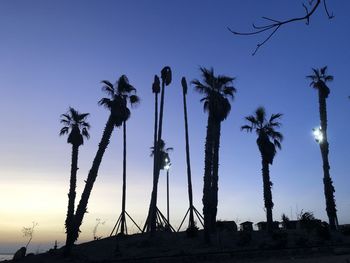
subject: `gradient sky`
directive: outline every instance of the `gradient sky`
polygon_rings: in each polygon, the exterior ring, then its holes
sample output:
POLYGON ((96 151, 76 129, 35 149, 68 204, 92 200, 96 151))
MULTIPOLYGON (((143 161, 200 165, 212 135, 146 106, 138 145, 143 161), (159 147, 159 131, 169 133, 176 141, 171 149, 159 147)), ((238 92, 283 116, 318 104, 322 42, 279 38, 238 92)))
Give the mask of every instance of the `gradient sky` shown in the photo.
MULTIPOLYGON (((258 22, 261 15, 278 19, 286 18, 304 13, 300 2, 271 0, 223 1, 195 0, 191 1, 124 1, 38 1, 0 0, 0 106, 1 118, 0 141, 0 252, 12 251, 26 243, 20 230, 35 220, 38 224, 30 250, 39 251, 52 247, 55 240, 63 245, 71 155, 71 146, 66 143, 66 137, 57 136, 60 129, 59 116, 72 106, 82 112, 90 112, 91 138, 80 148, 77 197, 78 201, 109 112, 96 104, 102 96, 100 81, 105 79, 113 82, 123 73, 137 89, 142 101, 133 111, 128 123, 127 210, 140 225, 144 223, 149 205, 152 182, 152 160, 149 156, 153 137, 153 96, 151 90, 154 74, 159 74, 163 66, 170 65, 173 71, 173 82, 166 90, 163 137, 168 146, 173 146, 171 175, 171 221, 177 228, 188 207, 181 77, 185 75, 188 80, 199 78, 199 66, 214 67, 215 72, 236 77, 234 84, 238 91, 229 117, 222 125, 220 156, 218 219, 257 222, 265 218, 262 193, 261 162, 254 133, 247 134, 240 131, 240 126, 245 124, 244 117, 261 105, 266 107, 268 114, 280 112, 284 114, 281 131, 286 138, 270 169, 273 184, 274 218, 279 220, 283 212, 294 219, 301 210, 314 212, 316 217, 327 221, 323 191, 321 154, 318 146, 313 139, 311 129, 319 125, 317 92, 311 88, 305 76, 311 73, 311 68, 327 65, 335 80, 329 85, 331 92, 328 101, 329 134, 331 175, 334 181, 339 222, 350 223, 350 166, 349 161, 350 99, 349 77, 350 59, 349 14, 350 2, 339 0, 329 1, 329 8, 335 15, 334 20, 328 20, 323 9, 319 7, 308 27, 302 22, 283 27, 255 56, 250 56, 256 45, 265 35, 253 37, 238 37, 228 33, 227 25, 239 31, 249 30, 252 22, 258 22)), ((121 211, 122 138, 120 129, 116 129, 103 159, 83 223, 79 242, 93 239, 92 230, 98 217, 107 222, 98 229, 98 235, 105 236, 109 234, 121 211)), ((199 101, 201 96, 190 87, 188 97, 189 129, 195 206, 201 211, 204 159, 204 143, 207 117, 199 101)), ((159 183, 159 208, 165 212, 165 178, 162 174, 159 183)))

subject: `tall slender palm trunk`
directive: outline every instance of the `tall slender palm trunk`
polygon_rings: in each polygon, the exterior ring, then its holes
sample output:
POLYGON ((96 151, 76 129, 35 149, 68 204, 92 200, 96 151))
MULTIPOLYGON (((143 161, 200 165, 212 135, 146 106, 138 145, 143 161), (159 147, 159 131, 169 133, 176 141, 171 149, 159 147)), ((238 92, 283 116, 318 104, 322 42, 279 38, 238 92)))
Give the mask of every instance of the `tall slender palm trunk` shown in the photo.
POLYGON ((126 234, 125 232, 126 220, 125 216, 126 206, 126 121, 124 121, 123 124, 123 177, 122 196, 122 204, 121 223, 121 233, 122 235, 126 234))
POLYGON ((186 93, 184 88, 183 90, 183 99, 184 111, 185 131, 186 151, 186 156, 187 172, 188 186, 189 206, 189 228, 191 229, 195 227, 193 209, 194 211, 193 200, 192 184, 191 175, 190 154, 189 147, 188 123, 187 112, 187 108, 186 93))
POLYGON ((159 123, 158 127, 156 144, 154 150, 155 148, 154 157, 154 166, 153 170, 154 174, 153 179, 153 187, 150 206, 148 217, 148 222, 146 222, 148 225, 148 231, 150 228, 151 234, 155 233, 156 229, 156 223, 157 203, 157 199, 158 183, 159 179, 160 167, 161 164, 159 158, 160 146, 159 142, 161 141, 162 135, 162 127, 163 117, 164 101, 165 85, 164 81, 162 82, 161 95, 160 109, 159 116, 159 123))
POLYGON ((212 199, 211 192, 212 170, 213 148, 213 117, 211 112, 209 112, 208 117, 207 132, 206 136, 205 151, 205 160, 204 179, 203 196, 202 200, 203 204, 204 226, 204 235, 206 243, 210 243, 211 224, 212 214, 212 199))
POLYGON ((272 212, 273 206, 271 186, 272 184, 270 180, 269 171, 269 164, 267 160, 262 155, 262 168, 263 186, 264 204, 266 209, 267 225, 267 230, 268 232, 272 232, 273 228, 273 217, 272 212))
POLYGON ((87 210, 87 206, 90 195, 95 181, 98 174, 99 167, 101 163, 104 153, 109 143, 111 135, 114 129, 115 121, 111 113, 107 122, 100 142, 91 168, 89 172, 83 192, 79 203, 77 207, 76 213, 73 219, 72 234, 68 237, 67 235, 67 241, 65 249, 65 255, 69 255, 75 242, 78 238, 80 230, 79 229, 82 223, 83 218, 87 210))
POLYGON ((79 145, 73 143, 72 148, 72 153, 71 168, 70 183, 70 187, 68 195, 68 206, 67 215, 65 223, 66 231, 67 235, 66 240, 66 246, 68 241, 68 236, 71 236, 72 232, 72 223, 74 215, 75 206, 76 190, 76 186, 77 174, 78 166, 77 168, 78 163, 78 159, 79 145))
POLYGON ((221 126, 221 122, 219 121, 215 121, 214 127, 213 142, 213 158, 212 163, 213 161, 212 178, 211 189, 212 199, 212 203, 211 226, 211 230, 214 231, 216 230, 216 217, 217 213, 218 197, 218 182, 219 154, 220 140, 221 126))
POLYGON ((334 194, 335 191, 331 177, 329 172, 330 168, 328 157, 329 151, 329 146, 327 136, 327 114, 326 95, 325 97, 321 89, 319 89, 319 107, 321 127, 323 138, 322 142, 318 145, 320 145, 321 154, 323 163, 323 169, 324 175, 323 179, 324 187, 324 191, 326 203, 326 209, 329 220, 329 225, 332 230, 336 230, 338 227, 338 223, 336 206, 334 194))

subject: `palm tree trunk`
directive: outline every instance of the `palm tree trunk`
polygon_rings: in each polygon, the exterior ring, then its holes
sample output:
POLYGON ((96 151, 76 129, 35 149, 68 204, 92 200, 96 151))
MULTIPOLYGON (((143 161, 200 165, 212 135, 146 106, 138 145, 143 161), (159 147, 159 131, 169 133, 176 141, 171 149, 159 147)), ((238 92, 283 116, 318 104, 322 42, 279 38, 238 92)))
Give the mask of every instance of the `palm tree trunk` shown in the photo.
POLYGON ((186 96, 185 89, 183 89, 183 97, 184 111, 185 131, 186 151, 186 155, 187 173, 188 185, 189 205, 189 229, 191 229, 195 227, 193 209, 193 194, 192 189, 191 172, 190 159, 189 142, 188 127, 187 108, 186 96))
POLYGON ((326 97, 322 93, 322 89, 319 89, 319 107, 321 127, 323 138, 322 142, 320 142, 320 148, 322 157, 324 177, 323 178, 325 199, 326 201, 326 209, 329 220, 329 225, 332 230, 336 230, 338 227, 338 223, 336 206, 334 194, 335 191, 331 177, 329 172, 330 168, 328 157, 329 151, 329 146, 327 136, 327 114, 326 97))
POLYGON ((203 204, 204 228, 204 235, 206 243, 210 243, 211 223, 211 212, 212 214, 211 197, 212 164, 213 152, 213 117, 211 112, 209 112, 207 127, 206 141, 205 146, 205 160, 204 179, 203 196, 202 200, 203 204))
POLYGON ((126 121, 124 121, 123 124, 123 176, 122 201, 122 205, 121 224, 121 233, 122 235, 126 234, 125 231, 125 227, 126 223, 125 219, 126 203, 126 121))
POLYGON ((267 222, 267 231, 271 233, 273 229, 273 220, 272 209, 274 205, 272 199, 272 195, 271 188, 272 184, 270 180, 269 171, 269 163, 267 159, 262 156, 262 169, 263 185, 264 205, 265 203, 267 222))
POLYGON ((109 143, 110 138, 114 128, 115 123, 114 119, 112 115, 110 115, 105 127, 101 140, 99 144, 97 152, 93 161, 92 166, 89 172, 83 192, 79 203, 77 207, 76 213, 73 219, 72 235, 67 242, 65 249, 65 255, 69 255, 75 242, 78 238, 80 230, 79 229, 82 223, 83 218, 87 210, 87 206, 90 195, 95 181, 98 174, 99 167, 101 163, 104 153, 109 143))
POLYGON ((153 187, 150 206, 148 217, 149 220, 148 225, 148 229, 150 226, 151 233, 154 234, 156 230, 156 224, 157 202, 157 194, 159 177, 160 169, 159 151, 160 152, 159 146, 160 148, 159 142, 161 141, 162 135, 163 110, 164 106, 164 101, 165 85, 164 81, 162 82, 161 95, 160 109, 159 116, 159 120, 158 131, 154 131, 157 132, 157 138, 155 147, 154 158, 154 170, 153 168, 154 176, 153 187))
POLYGON ((214 135, 213 152, 213 163, 212 180, 211 191, 212 197, 212 201, 211 228, 212 231, 215 232, 216 226, 217 204, 218 206, 218 179, 219 157, 220 138, 221 128, 221 123, 220 121, 216 121, 214 125, 214 132, 213 137, 214 135))
POLYGON ((75 206, 76 190, 76 182, 77 174, 78 166, 77 168, 78 159, 79 145, 75 144, 72 145, 71 168, 70 183, 70 187, 68 195, 68 206, 67 215, 65 223, 67 236, 66 239, 66 245, 72 234, 72 222, 74 215, 75 206))

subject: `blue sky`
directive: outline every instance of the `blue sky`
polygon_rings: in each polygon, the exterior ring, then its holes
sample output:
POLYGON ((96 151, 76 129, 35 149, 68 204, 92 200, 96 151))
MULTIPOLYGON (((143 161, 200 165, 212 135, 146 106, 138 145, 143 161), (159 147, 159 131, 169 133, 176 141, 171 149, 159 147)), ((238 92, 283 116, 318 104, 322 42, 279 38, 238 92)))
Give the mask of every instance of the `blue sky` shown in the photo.
MULTIPOLYGON (((171 177, 171 220, 177 227, 188 207, 181 85, 181 77, 185 75, 188 80, 199 78, 199 66, 213 67, 216 73, 236 77, 234 84, 237 89, 230 116, 222 125, 219 177, 219 219, 257 222, 264 219, 260 155, 257 148, 255 134, 247 134, 240 131, 240 126, 244 124, 244 117, 263 104, 269 113, 284 113, 281 131, 285 137, 282 151, 278 153, 270 170, 273 184, 274 218, 279 220, 283 212, 294 218, 299 211, 313 211, 316 217, 326 220, 322 180, 322 166, 319 148, 312 138, 311 130, 319 124, 317 91, 310 88, 305 76, 311 73, 311 68, 327 65, 335 80, 329 86, 331 90, 328 107, 331 175, 334 181, 340 223, 350 223, 350 195, 348 190, 350 169, 348 160, 350 144, 348 140, 350 103, 349 99, 348 74, 350 59, 348 28, 350 3, 339 0, 329 2, 329 9, 335 13, 334 20, 328 20, 323 9, 319 8, 307 26, 302 22, 283 27, 255 56, 250 56, 256 45, 264 36, 238 37, 229 33, 226 26, 245 31, 262 16, 280 19, 303 14, 302 5, 293 1, 199 1, 0 1, 0 85, 1 89, 0 106, 2 127, 0 136, 0 247, 10 251, 26 242, 20 230, 34 221, 39 222, 31 249, 45 249, 57 240, 63 245, 64 233, 64 219, 66 212, 71 147, 58 134, 60 127, 59 116, 72 106, 82 112, 90 112, 91 137, 80 150, 78 180, 78 200, 109 113, 96 103, 102 96, 100 81, 106 79, 113 82, 122 74, 126 74, 141 98, 141 104, 132 111, 132 116, 128 123, 128 177, 127 210, 139 224, 144 224, 150 199, 152 180, 152 160, 149 156, 153 135, 153 99, 151 88, 154 74, 159 74, 162 67, 169 65, 173 71, 173 81, 166 91, 165 114, 163 135, 168 146, 173 147, 171 177)), ((116 129, 104 157, 83 224, 80 241, 90 240, 97 217, 107 222, 99 228, 99 234, 107 237, 121 210, 122 139, 120 129, 116 129)), ((201 211, 204 158, 204 142, 207 117, 199 101, 201 96, 190 87, 188 97, 188 105, 191 153, 195 206, 201 211)), ((165 209, 165 177, 160 177, 158 207, 165 209)))

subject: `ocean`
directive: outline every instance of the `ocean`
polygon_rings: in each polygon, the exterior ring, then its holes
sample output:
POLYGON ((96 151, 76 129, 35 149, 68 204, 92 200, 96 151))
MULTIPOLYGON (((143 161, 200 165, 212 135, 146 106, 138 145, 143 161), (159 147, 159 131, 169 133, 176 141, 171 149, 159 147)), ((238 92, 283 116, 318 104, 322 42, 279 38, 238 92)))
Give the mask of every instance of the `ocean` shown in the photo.
POLYGON ((0 254, 0 261, 9 260, 11 260, 13 258, 13 254, 0 254))

